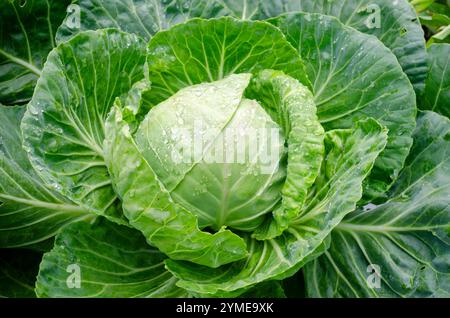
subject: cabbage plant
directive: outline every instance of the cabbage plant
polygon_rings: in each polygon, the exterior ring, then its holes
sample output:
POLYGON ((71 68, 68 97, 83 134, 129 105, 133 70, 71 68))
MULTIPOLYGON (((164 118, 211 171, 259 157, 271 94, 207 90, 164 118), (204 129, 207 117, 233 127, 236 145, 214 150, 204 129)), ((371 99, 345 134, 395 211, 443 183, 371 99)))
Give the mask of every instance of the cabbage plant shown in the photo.
POLYGON ((423 32, 413 8, 406 0, 393 1, 221 1, 79 0, 68 7, 66 17, 55 33, 51 19, 46 15, 50 42, 33 61, 19 45, 13 32, 35 33, 35 25, 24 18, 55 8, 52 1, 9 2, 7 6, 17 14, 4 16, 21 21, 22 29, 6 28, 0 40, 5 76, 0 78, 1 102, 11 106, 0 106, 0 251, 4 256, 0 273, 0 295, 51 297, 246 297, 376 297, 450 297, 449 237, 450 221, 450 148, 448 44, 434 44, 427 52, 423 32), (24 269, 14 263, 23 255, 31 265, 24 269), (292 295, 287 290, 303 291, 292 295))

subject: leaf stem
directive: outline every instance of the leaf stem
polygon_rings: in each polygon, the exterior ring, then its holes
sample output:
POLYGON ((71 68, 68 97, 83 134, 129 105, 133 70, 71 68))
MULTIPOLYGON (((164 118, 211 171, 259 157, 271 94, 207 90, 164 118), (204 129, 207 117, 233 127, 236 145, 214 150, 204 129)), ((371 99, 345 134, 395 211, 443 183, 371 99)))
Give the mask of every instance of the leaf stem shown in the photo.
POLYGON ((20 58, 14 56, 8 53, 1 49, 0 50, 0 54, 2 54, 7 58, 13 62, 26 68, 36 75, 40 77, 42 73, 37 67, 32 64, 31 64, 20 58))

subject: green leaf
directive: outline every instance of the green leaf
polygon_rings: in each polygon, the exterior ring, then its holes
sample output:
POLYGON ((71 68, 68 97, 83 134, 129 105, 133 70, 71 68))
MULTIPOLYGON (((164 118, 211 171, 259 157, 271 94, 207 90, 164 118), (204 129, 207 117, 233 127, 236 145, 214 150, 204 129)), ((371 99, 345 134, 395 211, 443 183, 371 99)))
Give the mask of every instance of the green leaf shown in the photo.
POLYGON ((450 297, 450 242, 449 238, 450 224, 450 120, 432 112, 424 112, 419 115, 414 144, 404 170, 391 192, 389 201, 379 206, 370 206, 352 213, 332 232, 330 249, 322 256, 305 267, 305 274, 309 296, 316 297, 450 297), (377 276, 381 277, 379 286, 376 284, 377 276), (374 274, 375 269, 379 275, 374 274))
POLYGON ((423 92, 427 69, 426 52, 424 34, 416 13, 407 0, 353 0, 341 1, 319 0, 261 0, 261 10, 263 14, 260 18, 274 17, 287 12, 301 11, 335 16, 344 24, 365 33, 376 36, 387 47, 393 52, 418 94, 423 92))
POLYGON ((206 82, 214 82, 233 74, 246 73, 251 73, 255 74, 264 69, 272 69, 282 71, 298 80, 303 84, 309 87, 310 83, 307 78, 303 63, 297 52, 286 40, 284 36, 278 29, 266 22, 241 21, 231 18, 221 18, 208 20, 194 19, 161 32, 151 39, 149 46, 149 53, 147 59, 149 71, 149 78, 152 83, 152 92, 149 101, 152 105, 156 105, 170 97, 182 88, 206 82), (187 36, 190 40, 186 41, 187 36))
POLYGON ((0 298, 35 298, 36 296, 34 289, 35 282, 39 267, 39 264, 42 258, 42 254, 33 251, 10 249, 0 249, 0 298))
POLYGON ((409 2, 413 5, 417 12, 420 12, 426 9, 436 1, 437 0, 409 0, 409 2))
POLYGON ((288 154, 287 174, 282 191, 282 204, 272 213, 277 224, 270 222, 269 227, 261 227, 252 235, 258 239, 272 238, 282 233, 289 225, 290 221, 296 217, 305 202, 308 190, 314 182, 318 176, 324 153, 324 131, 317 118, 315 105, 311 92, 296 80, 278 71, 265 70, 253 79, 252 84, 247 90, 246 95, 259 101, 263 107, 279 125, 283 127, 284 135, 287 136, 288 154))
POLYGON ((55 236, 52 236, 52 237, 44 241, 43 241, 22 247, 24 249, 30 250, 42 253, 44 253, 49 251, 53 248, 55 236))
POLYGON ((13 107, 0 106, 0 163, 0 247, 17 247, 26 246, 41 242, 53 236, 64 226, 73 222, 91 217, 85 210, 79 207, 52 190, 47 188, 32 168, 26 153, 22 148, 21 140, 20 123, 26 107, 19 106, 13 107))
POLYGON ((187 262, 166 260, 166 267, 180 280, 177 285, 194 293, 211 296, 235 296, 253 285, 266 280, 283 279, 296 273, 301 266, 323 253, 326 249, 329 242, 327 238, 333 228, 349 213, 354 210, 362 195, 362 183, 369 173, 375 160, 386 144, 387 131, 375 121, 370 119, 356 123, 353 129, 332 131, 328 132, 325 137, 326 156, 322 166, 323 173, 322 178, 317 180, 308 200, 310 204, 302 209, 301 214, 296 218, 282 235, 274 239, 259 241, 246 236, 249 253, 248 258, 238 262, 215 269, 210 269, 187 262))
MULTIPOLYGON (((406 0, 361 0, 341 1, 319 0, 229 0, 178 0, 174 1, 152 0, 80 0, 76 2, 80 7, 80 28, 69 28, 65 22, 58 31, 57 37, 59 41, 64 41, 80 31, 110 27, 118 28, 125 31, 137 34, 148 40, 159 31, 164 30, 193 18, 203 18, 208 19, 229 16, 244 20, 261 20, 274 17, 284 13, 303 11, 337 16, 342 22, 363 32, 377 36, 389 48, 393 51, 418 93, 423 90, 427 69, 424 35, 416 14, 414 10, 406 0), (380 24, 373 23, 373 18, 378 16, 378 12, 380 17, 380 24)), ((66 20, 72 21, 74 15, 69 13, 66 20)))
POLYGON ((439 29, 446 26, 450 24, 450 5, 448 4, 439 3, 435 2, 429 6, 426 10, 419 15, 420 21, 422 25, 427 27, 429 32, 432 34, 437 33, 439 29))
POLYGON ((64 22, 58 30, 56 37, 58 42, 66 41, 81 31, 105 28, 116 28, 130 33, 134 33, 147 40, 159 31, 167 29, 176 24, 182 23, 193 18, 204 18, 208 19, 225 16, 231 16, 244 19, 249 19, 257 13, 258 1, 234 0, 172 0, 168 1, 162 0, 78 0, 74 2, 79 6, 79 28, 73 22, 75 17, 78 16, 78 11, 69 12, 64 22))
POLYGON ((281 283, 277 281, 268 281, 259 284, 254 287, 247 292, 241 295, 240 297, 245 298, 272 298, 270 299, 277 298, 286 298, 286 296, 281 283))
POLYGON ((212 267, 216 267, 245 257, 247 253, 245 242, 238 236, 227 230, 222 230, 214 234, 199 231, 197 217, 172 202, 169 193, 164 188, 149 164, 140 152, 130 132, 129 126, 122 119, 120 100, 116 100, 118 104, 111 113, 106 124, 108 133, 105 143, 105 153, 108 166, 115 188, 123 203, 124 213, 129 220, 131 225, 142 232, 149 243, 153 245, 173 259, 182 259, 212 267))
POLYGON ((450 17, 447 15, 435 13, 434 13, 430 15, 421 15, 420 18, 421 23, 432 31, 436 32, 438 30, 444 27, 444 28, 450 24, 450 17))
POLYGON ((414 91, 408 79, 402 70, 395 56, 374 37, 364 34, 344 25, 334 18, 318 14, 295 13, 282 16, 269 21, 281 29, 293 46, 298 49, 307 65, 308 76, 313 82, 313 91, 320 121, 326 130, 351 127, 353 119, 368 117, 374 118, 389 129, 389 138, 387 147, 378 159, 372 172, 365 185, 365 194, 367 198, 380 197, 397 177, 409 152, 412 141, 411 135, 415 126, 416 105, 414 91))
POLYGON ((1 2, 0 9, 0 103, 12 105, 25 103, 30 100, 37 79, 41 73, 41 69, 49 52, 55 45, 54 35, 65 15, 65 9, 70 0, 29 0, 25 1, 9 0, 1 2))
POLYGON ((119 202, 111 184, 111 180, 104 162, 103 146, 104 134, 104 122, 111 108, 115 98, 127 93, 135 82, 141 80, 144 76, 143 68, 146 50, 144 42, 135 36, 115 30, 86 31, 60 45, 50 53, 32 99, 22 121, 22 128, 25 148, 28 152, 33 166, 46 183, 73 201, 96 214, 103 215, 116 222, 126 223, 119 206, 119 202))
POLYGON ((426 86, 424 94, 421 98, 419 107, 424 110, 430 110, 435 111, 450 118, 450 67, 449 63, 450 59, 450 44, 434 44, 428 49, 430 68, 429 74, 426 82, 426 86))
POLYGON ((283 289, 287 298, 306 298, 305 293, 306 292, 305 287, 304 279, 303 270, 300 270, 294 275, 282 281, 282 283, 283 289))
POLYGON ((447 41, 448 43, 447 39, 450 35, 450 25, 447 25, 447 26, 440 28, 437 33, 433 35, 431 39, 427 42, 427 45, 434 42, 434 41, 439 42, 447 41))
POLYGON ((40 297, 135 297, 143 298, 148 297, 158 298, 167 297, 187 297, 188 295, 185 291, 175 286, 176 279, 164 268, 165 255, 146 244, 145 240, 138 231, 103 220, 97 224, 75 223, 66 228, 57 236, 54 248, 50 252, 45 254, 41 264, 36 285, 36 294, 40 297))

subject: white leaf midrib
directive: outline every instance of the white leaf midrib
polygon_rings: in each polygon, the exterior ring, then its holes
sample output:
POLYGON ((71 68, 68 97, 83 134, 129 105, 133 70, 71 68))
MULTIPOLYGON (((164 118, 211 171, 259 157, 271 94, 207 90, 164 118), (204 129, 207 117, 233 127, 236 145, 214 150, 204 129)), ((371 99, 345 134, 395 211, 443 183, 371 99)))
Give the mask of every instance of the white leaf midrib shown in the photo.
POLYGON ((80 213, 86 213, 84 209, 78 206, 61 203, 54 203, 42 201, 37 199, 33 198, 28 199, 2 193, 0 193, 0 200, 11 201, 18 203, 21 203, 27 205, 50 210, 65 212, 80 213))

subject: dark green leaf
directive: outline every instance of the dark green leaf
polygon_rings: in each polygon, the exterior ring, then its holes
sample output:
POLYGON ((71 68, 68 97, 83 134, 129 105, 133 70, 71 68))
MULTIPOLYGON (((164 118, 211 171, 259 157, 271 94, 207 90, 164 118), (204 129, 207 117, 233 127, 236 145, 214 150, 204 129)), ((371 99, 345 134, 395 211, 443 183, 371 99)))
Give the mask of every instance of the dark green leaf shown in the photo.
POLYGON ((36 285, 36 292, 39 297, 177 297, 187 297, 188 293, 175 286, 176 279, 164 269, 164 260, 166 256, 155 249, 147 245, 140 232, 102 220, 98 224, 76 223, 66 228, 57 236, 54 248, 50 252, 45 254, 41 265, 36 285))
POLYGON ((450 297, 450 147, 450 122, 447 118, 431 112, 426 112, 419 115, 414 145, 400 178, 391 191, 389 201, 377 207, 373 206, 353 212, 332 232, 330 249, 321 257, 308 264, 305 268, 308 295, 314 297, 450 297))
POLYGON ((416 13, 407 0, 353 0, 341 1, 319 0, 261 0, 263 17, 273 17, 288 12, 301 11, 335 16, 344 24, 365 33, 376 36, 387 47, 391 50, 398 60, 404 71, 408 76, 418 94, 423 91, 427 68, 424 34, 416 13))
POLYGON ((0 4, 0 103, 12 105, 30 101, 37 78, 41 75, 41 70, 48 54, 55 45, 54 36, 66 13, 66 7, 71 0, 4 0, 0 4))
POLYGON ((11 249, 0 249, 0 298, 35 298, 36 296, 34 289, 37 274, 38 274, 39 265, 42 258, 42 254, 37 252, 25 250, 11 249))
POLYGON ((257 285, 251 289, 240 296, 240 297, 245 298, 286 298, 286 296, 283 287, 281 283, 277 281, 268 281, 257 285))
POLYGON ((269 21, 281 29, 293 46, 298 49, 307 66, 307 73, 312 82, 319 119, 326 130, 351 127, 353 120, 366 116, 374 118, 389 129, 389 138, 387 147, 377 160, 374 168, 365 185, 365 197, 380 197, 397 177, 409 152, 412 141, 411 135, 415 126, 416 104, 414 91, 408 79, 402 70, 395 56, 376 38, 359 32, 350 27, 344 25, 334 18, 318 14, 293 13, 269 21))
POLYGON ((450 59, 450 44, 434 44, 428 49, 430 69, 426 84, 424 95, 421 98, 419 107, 422 109, 435 111, 450 118, 450 67, 449 63, 450 59))
POLYGON ((71 202, 51 189, 47 188, 32 168, 26 153, 22 148, 21 140, 20 123, 25 110, 23 106, 12 107, 0 106, 0 163, 0 247, 16 247, 27 246, 44 241, 56 234, 60 228, 72 222, 91 217, 86 211, 71 202))
MULTIPOLYGON (((135 33, 148 40, 157 32, 196 17, 208 19, 229 16, 244 20, 259 20, 275 17, 284 13, 302 11, 336 16, 345 24, 353 27, 363 32, 377 36, 385 45, 393 51, 418 93, 423 91, 427 68, 424 36, 415 11, 406 0, 362 0, 340 1, 318 0, 168 0, 79 0, 81 21, 80 28, 70 28, 65 22, 57 33, 59 41, 66 40, 80 31, 111 27, 118 28, 128 32, 135 33)), ((69 14, 66 21, 73 19, 73 15, 69 14)))
POLYGON ((111 185, 111 180, 104 162, 103 143, 105 134, 104 123, 116 97, 126 94, 133 84, 144 77, 143 68, 146 50, 144 42, 135 36, 115 30, 100 30, 81 33, 66 43, 61 44, 50 53, 32 99, 22 121, 22 129, 24 141, 24 147, 28 152, 33 166, 41 177, 55 190, 94 213, 105 216, 119 223, 127 223, 120 210, 120 203, 111 185))

